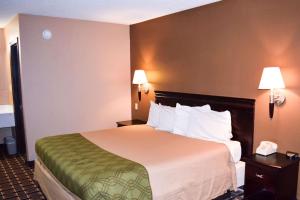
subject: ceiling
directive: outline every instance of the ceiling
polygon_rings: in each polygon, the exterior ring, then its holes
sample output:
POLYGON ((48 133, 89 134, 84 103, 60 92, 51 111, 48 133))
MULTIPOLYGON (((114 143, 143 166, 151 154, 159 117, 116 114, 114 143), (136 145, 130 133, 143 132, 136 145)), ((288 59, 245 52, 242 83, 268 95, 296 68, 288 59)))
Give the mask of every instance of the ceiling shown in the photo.
POLYGON ((200 6, 219 1, 221 0, 0 0, 0 28, 5 26, 17 13, 20 13, 49 16, 69 18, 109 22, 124 24, 132 24, 155 18, 188 9, 200 6))

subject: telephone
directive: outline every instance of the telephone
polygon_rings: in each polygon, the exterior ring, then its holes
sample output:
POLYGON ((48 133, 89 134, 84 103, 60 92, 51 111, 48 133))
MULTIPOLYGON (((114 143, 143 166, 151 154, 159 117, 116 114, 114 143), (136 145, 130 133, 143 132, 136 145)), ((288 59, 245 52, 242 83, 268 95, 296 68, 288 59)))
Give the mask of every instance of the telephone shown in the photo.
POLYGON ((277 144, 269 141, 261 141, 260 145, 257 147, 256 152, 258 154, 262 155, 267 156, 276 152, 277 150, 277 146, 278 148, 277 144))

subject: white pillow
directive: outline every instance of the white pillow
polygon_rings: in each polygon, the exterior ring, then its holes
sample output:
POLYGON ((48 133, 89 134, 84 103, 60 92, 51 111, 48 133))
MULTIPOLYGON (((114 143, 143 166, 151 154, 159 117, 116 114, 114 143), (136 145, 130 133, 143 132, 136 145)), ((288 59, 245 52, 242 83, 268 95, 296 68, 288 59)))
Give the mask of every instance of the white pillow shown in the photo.
POLYGON ((159 119, 158 126, 155 128, 158 130, 167 131, 172 132, 174 127, 175 109, 175 107, 166 106, 159 104, 159 119))
POLYGON ((176 104, 175 115, 174 126, 173 133, 180 135, 184 135, 187 134, 188 123, 190 111, 193 109, 195 109, 205 111, 210 111, 211 109, 209 105, 206 105, 197 107, 193 107, 181 105, 178 103, 176 104))
POLYGON ((188 127, 187 136, 194 138, 205 139, 210 139, 222 141, 228 141, 232 138, 231 117, 230 112, 228 111, 220 112, 214 111, 204 112, 199 110, 193 109, 190 113, 188 127))
POLYGON ((148 118, 147 125, 148 125, 155 128, 156 127, 158 126, 159 116, 159 105, 155 103, 152 100, 150 103, 150 108, 148 118))

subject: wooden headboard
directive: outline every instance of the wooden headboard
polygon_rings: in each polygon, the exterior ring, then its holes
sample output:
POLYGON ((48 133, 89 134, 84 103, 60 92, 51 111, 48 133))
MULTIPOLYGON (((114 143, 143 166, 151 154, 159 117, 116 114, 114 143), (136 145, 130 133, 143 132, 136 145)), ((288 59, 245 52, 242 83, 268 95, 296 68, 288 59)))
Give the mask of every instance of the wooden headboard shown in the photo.
POLYGON ((183 105, 194 106, 201 106, 206 104, 210 105, 212 110, 218 111, 222 111, 229 110, 231 114, 233 140, 236 140, 240 142, 242 147, 242 156, 249 156, 252 154, 253 146, 254 119, 255 99, 251 99, 228 97, 216 96, 197 94, 181 93, 175 92, 159 91, 155 91, 156 103, 160 103, 164 105, 172 106, 175 107, 177 102, 183 105))

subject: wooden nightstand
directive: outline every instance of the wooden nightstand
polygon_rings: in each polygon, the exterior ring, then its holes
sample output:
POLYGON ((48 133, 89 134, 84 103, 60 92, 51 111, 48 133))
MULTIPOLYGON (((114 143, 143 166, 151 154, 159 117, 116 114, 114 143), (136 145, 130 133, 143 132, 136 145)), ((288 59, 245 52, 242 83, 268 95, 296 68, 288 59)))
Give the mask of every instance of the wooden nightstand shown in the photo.
POLYGON ((266 199, 267 195, 267 199, 286 200, 296 200, 299 159, 291 160, 287 158, 285 154, 275 153, 268 156, 262 156, 257 154, 251 155, 253 156, 242 158, 246 163, 245 182, 244 191, 246 199, 266 199))
POLYGON ((146 122, 141 120, 135 119, 126 121, 115 122, 117 123, 117 127, 128 126, 133 125, 146 124, 146 122))

